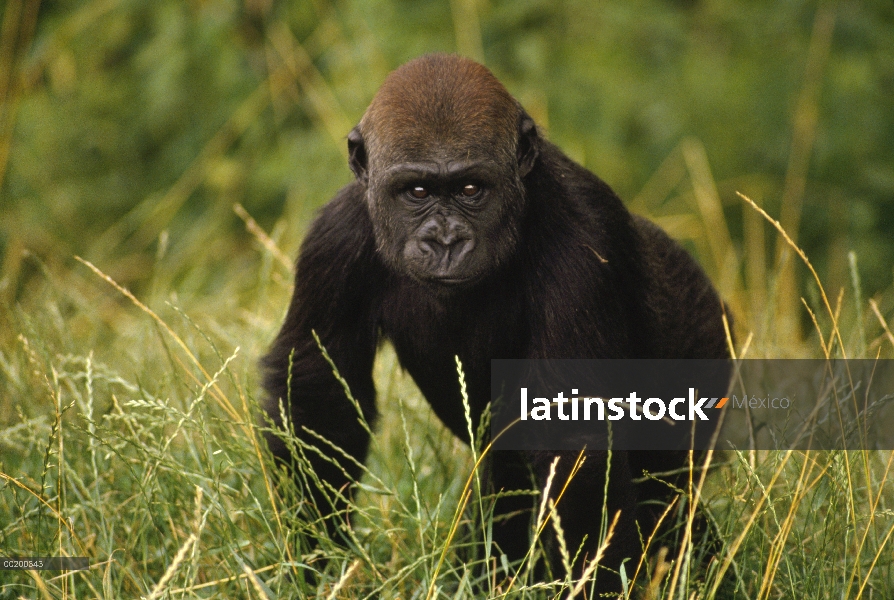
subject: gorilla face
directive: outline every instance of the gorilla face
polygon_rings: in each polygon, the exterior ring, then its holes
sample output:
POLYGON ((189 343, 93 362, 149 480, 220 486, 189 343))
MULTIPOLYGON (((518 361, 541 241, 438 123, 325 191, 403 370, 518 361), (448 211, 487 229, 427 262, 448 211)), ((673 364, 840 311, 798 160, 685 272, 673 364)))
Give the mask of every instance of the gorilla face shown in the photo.
POLYGON ((524 195, 513 170, 490 158, 483 157, 472 160, 444 160, 430 157, 402 162, 371 171, 367 200, 373 224, 378 252, 390 267, 419 281, 444 286, 466 287, 482 279, 499 267, 516 249, 520 219, 523 213, 524 195))
POLYGON ((539 148, 535 123, 488 70, 470 61, 462 61, 460 69, 450 61, 423 59, 395 72, 385 81, 358 126, 348 136, 351 169, 365 188, 366 202, 373 228, 377 254, 393 271, 443 289, 467 287, 491 275, 516 254, 526 205, 523 178, 533 168, 539 148))

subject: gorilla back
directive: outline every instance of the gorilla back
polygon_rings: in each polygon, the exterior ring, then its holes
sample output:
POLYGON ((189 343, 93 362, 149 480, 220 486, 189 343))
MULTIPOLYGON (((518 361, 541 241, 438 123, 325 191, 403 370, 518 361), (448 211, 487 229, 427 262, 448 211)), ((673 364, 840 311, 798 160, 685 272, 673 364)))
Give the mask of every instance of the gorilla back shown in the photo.
MULTIPOLYGON (((609 187, 543 138, 531 118, 485 67, 459 56, 428 55, 401 66, 387 78, 357 127, 348 136, 350 167, 356 177, 319 213, 304 242, 297 265, 294 294, 283 326, 264 361, 268 414, 278 426, 283 405, 296 435, 330 455, 341 467, 315 456, 310 459, 320 478, 338 490, 359 476, 360 468, 307 434, 304 427, 323 436, 361 463, 365 460, 369 440, 352 405, 321 354, 311 332, 317 334, 371 424, 377 415, 371 370, 376 349, 382 338, 391 340, 400 361, 447 427, 462 439, 468 439, 454 356, 463 362, 474 420, 479 418, 490 397, 491 358, 727 358, 722 302, 696 262, 658 227, 629 213, 609 187)), ((642 552, 636 528, 637 502, 665 498, 667 487, 632 483, 645 469, 654 473, 684 466, 682 453, 613 453, 606 501, 610 514, 622 513, 604 565, 614 569, 626 557, 637 558, 642 552)), ((605 489, 606 455, 593 453, 557 505, 570 548, 577 548, 586 535, 583 556, 593 557, 600 532, 600 500, 605 489)), ((500 452, 493 455, 488 472, 495 491, 542 487, 552 456, 540 453, 500 452)), ((530 540, 530 496, 500 499, 496 512, 516 515, 494 524, 493 542, 511 559, 524 557, 530 540)), ((309 490, 323 515, 343 510, 344 505, 319 489, 309 490)), ((276 435, 267 437, 274 455, 288 464, 290 452, 276 435)), ((558 477, 570 468, 574 460, 561 460, 558 477)))

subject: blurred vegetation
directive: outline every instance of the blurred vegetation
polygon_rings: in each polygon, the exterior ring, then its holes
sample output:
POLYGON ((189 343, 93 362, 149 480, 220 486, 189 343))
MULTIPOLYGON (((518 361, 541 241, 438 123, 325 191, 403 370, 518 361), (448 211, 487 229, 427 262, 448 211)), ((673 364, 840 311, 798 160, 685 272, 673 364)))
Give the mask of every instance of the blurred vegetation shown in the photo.
MULTIPOLYGON (((565 151, 605 179, 634 209, 660 218, 683 213, 692 190, 681 180, 694 154, 679 155, 687 140, 702 145, 737 247, 747 244, 737 190, 755 199, 797 236, 832 289, 850 282, 846 253, 854 249, 869 294, 891 285, 894 247, 894 6, 891 2, 719 1, 452 0, 447 1, 115 0, 8 0, 4 7, 0 56, 0 255, 6 266, 2 297, 11 302, 25 293, 33 266, 19 265, 23 248, 47 262, 70 264, 74 253, 103 264, 118 281, 142 290, 162 235, 172 246, 205 245, 212 253, 203 287, 211 292, 250 239, 230 208, 238 201, 267 229, 285 217, 284 246, 292 254, 311 214, 352 176, 345 165, 345 138, 389 69, 429 51, 457 51, 485 61, 565 151), (213 221, 220 239, 195 239, 195 223, 213 221)), ((699 249, 699 233, 684 219, 665 218, 663 225, 699 249)), ((771 265, 780 256, 769 240, 764 260, 771 265)))
MULTIPOLYGON (((894 2, 582 0, 192 0, 4 0, 0 22, 0 552, 22 556, 49 553, 88 555, 92 570, 74 574, 3 572, 0 597, 438 597, 547 597, 571 584, 505 583, 506 567, 491 581, 476 581, 465 554, 484 539, 462 507, 473 454, 440 425, 386 346, 374 368, 382 416, 358 499, 350 549, 330 541, 319 522, 297 513, 302 490, 276 487, 257 427, 258 360, 279 325, 290 293, 290 262, 315 211, 349 180, 345 137, 390 69, 426 51, 457 51, 484 61, 563 149, 610 183, 635 211, 649 215, 694 251, 734 310, 738 354, 751 357, 894 356, 894 286, 894 2), (817 268, 817 279, 778 232, 735 191, 742 192, 780 221, 817 268)), ((730 575, 740 597, 885 598, 894 591, 892 452, 739 454, 707 480, 700 502, 724 533, 724 545, 706 570, 678 556, 672 575, 640 574, 635 598, 725 598, 730 575)))

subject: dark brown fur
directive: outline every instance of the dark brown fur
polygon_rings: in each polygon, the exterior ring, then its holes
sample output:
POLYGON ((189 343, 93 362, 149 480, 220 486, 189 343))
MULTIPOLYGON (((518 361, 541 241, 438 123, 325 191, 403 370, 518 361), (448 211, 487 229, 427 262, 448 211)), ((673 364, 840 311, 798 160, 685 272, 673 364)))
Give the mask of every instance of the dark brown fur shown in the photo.
MULTIPOLYGON (((408 63, 389 76, 359 124, 348 136, 351 167, 357 178, 324 207, 306 237, 298 261, 294 295, 284 324, 264 362, 268 414, 279 425, 282 402, 296 434, 340 463, 340 469, 310 453, 310 460, 322 480, 340 490, 360 475, 359 467, 303 431, 305 427, 326 437, 359 462, 365 460, 369 439, 311 335, 317 333, 371 424, 377 415, 371 369, 378 344, 387 338, 440 419, 459 437, 468 439, 454 359, 458 355, 464 366, 473 419, 477 421, 490 399, 491 358, 721 358, 727 356, 721 303, 705 274, 685 251, 652 223, 631 216, 608 186, 540 136, 532 120, 489 71, 469 59, 435 54, 408 63)), ((666 486, 631 482, 645 471, 658 472, 685 465, 684 453, 614 453, 605 501, 610 515, 621 510, 621 520, 603 564, 615 570, 624 558, 636 560, 642 551, 636 528, 637 502, 666 499, 666 486)), ((583 555, 593 557, 599 537, 607 455, 594 452, 568 489, 558 508, 571 553, 586 539, 583 555)), ((495 490, 542 488, 552 457, 550 453, 495 452, 488 470, 495 490)), ((499 501, 496 515, 515 515, 494 522, 493 541, 513 561, 524 556, 529 546, 531 497, 519 496, 499 501)), ((312 485, 308 492, 323 515, 342 510, 345 504, 312 485)), ((267 438, 276 457, 286 463, 292 458, 279 436, 267 438)), ((617 589, 618 579, 601 575, 601 590, 617 589)), ((574 461, 570 454, 559 466, 566 471, 574 461)))

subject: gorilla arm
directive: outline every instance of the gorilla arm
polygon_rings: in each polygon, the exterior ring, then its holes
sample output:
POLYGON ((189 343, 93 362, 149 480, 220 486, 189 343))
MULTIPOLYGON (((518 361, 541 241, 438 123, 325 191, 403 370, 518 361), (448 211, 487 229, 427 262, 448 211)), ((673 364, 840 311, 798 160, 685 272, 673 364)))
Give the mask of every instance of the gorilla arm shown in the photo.
MULTIPOLYGON (((262 361, 265 368, 264 385, 267 395, 265 408, 277 427, 283 428, 282 414, 289 419, 288 427, 302 441, 320 447, 325 455, 335 457, 325 461, 314 450, 304 453, 320 480, 345 494, 347 484, 359 477, 361 470, 357 463, 344 458, 306 431, 310 430, 327 440, 361 463, 365 460, 370 439, 355 408, 324 358, 313 336, 315 332, 357 401, 367 422, 372 425, 376 417, 375 392, 371 373, 377 342, 372 285, 377 279, 371 272, 374 268, 372 235, 368 217, 362 201, 363 188, 355 183, 345 187, 322 211, 308 232, 298 260, 294 294, 284 323, 271 349, 262 361), (338 459, 340 467, 331 463, 338 459)), ((346 504, 330 491, 326 493, 310 484, 312 499, 323 515, 344 510, 346 504)), ((287 446, 280 437, 271 433, 267 440, 275 457, 284 464, 292 466, 295 450, 287 446)), ((336 523, 329 521, 330 532, 337 530, 336 523)))

